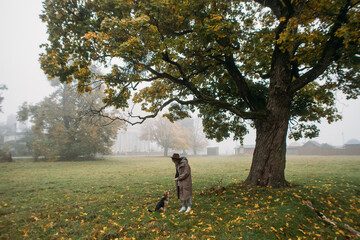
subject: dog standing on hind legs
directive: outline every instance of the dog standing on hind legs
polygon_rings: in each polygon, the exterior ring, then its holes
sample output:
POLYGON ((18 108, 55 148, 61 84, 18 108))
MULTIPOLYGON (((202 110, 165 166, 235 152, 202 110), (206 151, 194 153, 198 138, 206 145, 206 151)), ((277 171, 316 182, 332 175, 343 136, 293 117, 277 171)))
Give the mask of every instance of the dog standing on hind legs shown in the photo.
MULTIPOLYGON (((164 195, 157 204, 154 211, 158 212, 162 212, 165 213, 169 202, 169 198, 170 190, 164 192, 164 195)), ((146 209, 150 212, 154 212, 152 210, 148 209, 146 209)))

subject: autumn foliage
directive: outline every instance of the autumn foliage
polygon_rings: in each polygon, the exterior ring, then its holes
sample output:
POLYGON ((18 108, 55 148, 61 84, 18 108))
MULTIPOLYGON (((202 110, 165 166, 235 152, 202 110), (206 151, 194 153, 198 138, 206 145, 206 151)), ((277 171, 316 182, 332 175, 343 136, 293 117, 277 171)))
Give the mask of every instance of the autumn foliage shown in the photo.
POLYGON ((271 1, 257 0, 221 0, 192 0, 188 1, 168 0, 134 1, 130 0, 90 1, 79 1, 45 0, 42 20, 47 23, 49 42, 43 45, 45 51, 40 58, 43 70, 51 77, 59 76, 62 82, 77 81, 79 91, 89 91, 88 87, 94 74, 89 67, 94 64, 101 64, 108 67, 108 73, 99 77, 106 85, 105 104, 121 109, 127 108, 131 102, 137 103, 148 115, 134 119, 140 122, 156 115, 167 107, 171 113, 166 116, 172 121, 188 117, 191 111, 198 110, 208 137, 219 141, 230 137, 241 141, 246 134, 248 125, 255 128, 257 133, 253 165, 246 182, 252 185, 281 187, 288 185, 284 174, 286 163, 286 141, 288 134, 295 139, 318 136, 318 131, 315 124, 323 119, 330 123, 341 118, 335 107, 335 91, 340 90, 350 98, 357 98, 359 91, 359 43, 360 13, 358 0, 275 0, 271 1))

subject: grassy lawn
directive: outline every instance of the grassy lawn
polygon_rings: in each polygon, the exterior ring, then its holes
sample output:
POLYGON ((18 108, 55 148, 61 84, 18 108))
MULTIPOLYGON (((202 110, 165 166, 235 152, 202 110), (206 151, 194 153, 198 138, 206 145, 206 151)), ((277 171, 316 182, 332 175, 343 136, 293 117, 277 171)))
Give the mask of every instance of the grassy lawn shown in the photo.
POLYGON ((288 157, 286 176, 293 186, 285 189, 257 188, 250 188, 241 184, 248 174, 251 161, 250 157, 188 157, 192 170, 194 195, 193 200, 193 211, 189 214, 177 213, 180 205, 174 194, 175 188, 173 180, 175 170, 170 158, 148 157, 108 158, 102 161, 37 163, 22 161, 0 164, 0 239, 165 239, 347 239, 351 237, 346 224, 360 232, 360 156, 314 157, 288 157), (164 214, 146 212, 147 207, 153 208, 166 189, 172 190, 168 211, 164 214), (316 213, 304 203, 308 200, 327 217, 337 223, 335 227, 320 219, 316 213))

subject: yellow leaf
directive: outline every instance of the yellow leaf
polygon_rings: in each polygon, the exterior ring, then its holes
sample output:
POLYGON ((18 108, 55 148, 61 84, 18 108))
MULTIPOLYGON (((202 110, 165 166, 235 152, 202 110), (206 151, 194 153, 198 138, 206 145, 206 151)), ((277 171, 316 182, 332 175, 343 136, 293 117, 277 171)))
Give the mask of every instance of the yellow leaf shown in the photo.
POLYGON ((299 231, 303 233, 305 236, 306 234, 306 232, 299 228, 299 231))

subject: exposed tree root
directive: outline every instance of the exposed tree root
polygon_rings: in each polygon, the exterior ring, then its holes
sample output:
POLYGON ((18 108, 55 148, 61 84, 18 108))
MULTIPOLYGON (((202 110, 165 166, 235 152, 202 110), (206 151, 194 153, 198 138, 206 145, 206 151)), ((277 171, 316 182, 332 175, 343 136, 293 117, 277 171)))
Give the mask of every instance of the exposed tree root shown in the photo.
MULTIPOLYGON (((318 209, 314 208, 311 201, 307 200, 306 203, 306 205, 310 208, 315 211, 315 212, 318 216, 320 218, 327 223, 335 227, 338 227, 337 223, 334 221, 328 218, 321 212, 318 209)), ((344 228, 349 231, 351 235, 356 237, 359 238, 360 238, 360 232, 357 231, 348 225, 346 224, 344 224, 344 228)))

